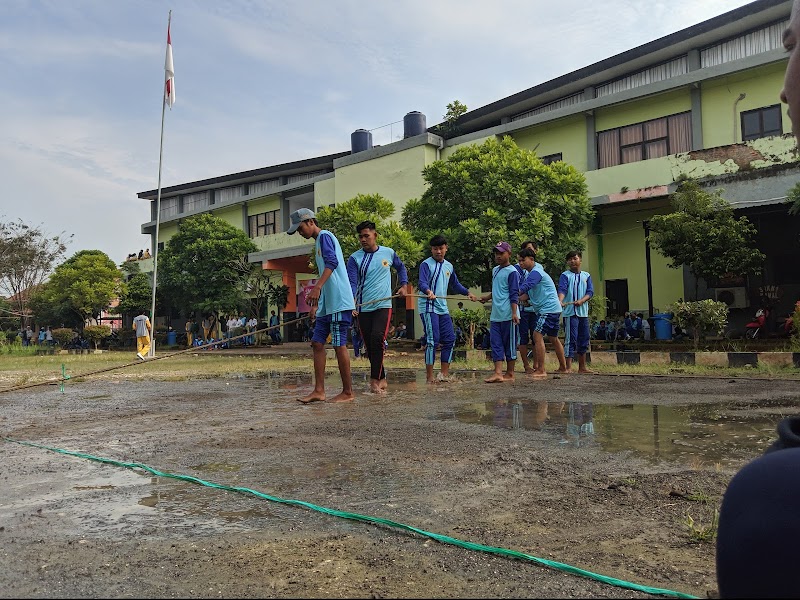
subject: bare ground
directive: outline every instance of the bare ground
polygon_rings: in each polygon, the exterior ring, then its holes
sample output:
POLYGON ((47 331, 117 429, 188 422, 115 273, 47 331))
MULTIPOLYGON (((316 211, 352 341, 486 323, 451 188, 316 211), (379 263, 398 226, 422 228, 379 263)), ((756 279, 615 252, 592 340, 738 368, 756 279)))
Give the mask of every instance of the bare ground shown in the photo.
MULTIPOLYGON (((536 401, 585 400, 603 404, 697 405, 735 401, 739 419, 755 415, 774 419, 797 411, 800 392, 797 382, 635 377, 577 376, 491 385, 468 373, 452 384, 425 385, 417 374, 397 374, 386 397, 367 394, 360 374, 354 403, 300 405, 294 399, 310 389, 309 375, 162 382, 74 381, 61 394, 56 385, 0 395, 0 430, 5 437, 122 461, 142 463, 156 469, 362 515, 380 517, 461 540, 514 550, 628 581, 704 597, 716 591, 713 542, 693 542, 684 521, 687 513, 709 522, 735 469, 757 454, 751 447, 733 447, 725 464, 653 462, 630 452, 606 452, 597 444, 563 444, 558 415, 547 415, 537 428, 491 427, 447 417, 467 405, 514 403, 533 409, 536 401)), ((420 597, 648 597, 643 592, 624 589, 545 566, 440 543, 413 532, 349 520, 298 507, 4 441, 0 468, 0 595, 5 598, 420 597)))

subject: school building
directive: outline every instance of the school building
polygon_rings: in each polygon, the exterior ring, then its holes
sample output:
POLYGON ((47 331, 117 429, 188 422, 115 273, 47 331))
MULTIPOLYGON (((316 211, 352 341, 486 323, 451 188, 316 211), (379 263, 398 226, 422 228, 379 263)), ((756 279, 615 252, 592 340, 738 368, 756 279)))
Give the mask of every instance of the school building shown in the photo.
MULTIPOLYGON (((404 203, 423 194, 422 169, 466 144, 478 144, 493 136, 511 136, 520 147, 533 150, 545 161, 565 160, 584 173, 596 218, 587 235, 584 269, 592 274, 596 292, 609 297, 609 314, 621 314, 627 310, 658 313, 674 300, 713 298, 729 303, 732 324, 744 324, 765 299, 773 305, 773 319, 788 312, 800 296, 800 218, 788 216, 787 193, 800 179, 796 146, 788 116, 779 99, 787 58, 782 46, 782 34, 788 23, 792 2, 787 0, 758 0, 737 9, 465 113, 457 122, 457 135, 436 135, 437 127, 427 127, 425 116, 413 110, 403 117, 404 139, 374 147, 370 131, 353 131, 349 151, 162 188, 159 240, 151 240, 162 249, 186 217, 209 211, 246 231, 260 250, 249 256, 297 293, 312 275, 307 260, 314 241, 286 235, 290 213, 301 207, 316 208, 346 201, 358 194, 378 193, 395 203, 398 220, 404 203), (669 196, 683 179, 692 177, 710 190, 722 188, 724 198, 759 229, 757 245, 767 257, 760 275, 720 281, 697 287, 687 270, 667 268, 668 260, 647 246, 646 230, 650 217, 670 211, 669 196)), ((137 194, 151 203, 150 220, 142 225, 142 233, 155 237, 157 189, 137 194)), ((292 318, 298 309, 297 296, 291 293, 286 318, 292 318)), ((405 321, 420 329, 409 299, 405 321)), ((142 269, 152 271, 152 259, 142 269)))

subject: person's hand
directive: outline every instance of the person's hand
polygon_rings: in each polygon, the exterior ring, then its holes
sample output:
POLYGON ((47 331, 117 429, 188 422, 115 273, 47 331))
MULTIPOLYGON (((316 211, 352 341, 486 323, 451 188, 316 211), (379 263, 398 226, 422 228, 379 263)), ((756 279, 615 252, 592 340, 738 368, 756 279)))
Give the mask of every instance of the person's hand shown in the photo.
POLYGON ((407 292, 406 287, 405 285, 399 287, 396 293, 399 296, 403 297, 407 296, 407 292))
POLYGON ((428 300, 435 300, 436 298, 436 296, 432 290, 428 290, 426 296, 428 300))
POLYGON ((315 320, 316 316, 317 308, 318 308, 317 304, 315 304, 310 307, 309 315, 309 320, 313 322, 315 320))
POLYGON ((474 294, 470 292, 467 297, 472 301, 477 303, 478 299, 474 294))
POLYGON ((308 292, 306 298, 306 302, 310 307, 318 305, 318 301, 321 293, 321 290, 315 284, 308 292))
POLYGON ((520 320, 519 316, 516 313, 512 315, 512 319, 513 323, 518 324, 519 324, 520 320))
POLYGON ((487 297, 482 297, 478 299, 478 303, 479 302, 483 304, 484 304, 490 299, 487 297))

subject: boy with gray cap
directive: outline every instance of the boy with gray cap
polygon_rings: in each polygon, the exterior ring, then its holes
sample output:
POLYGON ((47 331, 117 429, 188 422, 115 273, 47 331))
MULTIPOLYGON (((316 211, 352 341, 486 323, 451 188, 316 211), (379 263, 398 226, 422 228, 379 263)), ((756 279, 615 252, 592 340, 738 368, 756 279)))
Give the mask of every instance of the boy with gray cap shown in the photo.
POLYGON ((315 323, 312 341, 315 380, 313 392, 297 401, 308 403, 326 400, 324 383, 326 356, 324 345, 329 334, 336 354, 343 388, 341 393, 328 400, 332 402, 345 402, 354 400, 349 354, 346 345, 355 304, 340 244, 334 233, 319 228, 315 213, 307 208, 302 208, 290 214, 289 236, 298 231, 304 239, 315 239, 315 255, 319 276, 316 283, 308 293, 306 301, 310 308, 309 318, 315 323))

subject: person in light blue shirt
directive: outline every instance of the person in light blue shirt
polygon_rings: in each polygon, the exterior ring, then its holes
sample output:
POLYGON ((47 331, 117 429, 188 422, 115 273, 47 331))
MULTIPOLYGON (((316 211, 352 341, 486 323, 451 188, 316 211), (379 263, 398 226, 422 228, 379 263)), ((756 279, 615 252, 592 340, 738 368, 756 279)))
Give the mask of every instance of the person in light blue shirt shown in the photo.
MULTIPOLYGON (((534 342, 534 333, 537 317, 536 312, 530 304, 524 305, 520 303, 520 314, 519 337, 518 354, 521 358, 523 363, 525 374, 532 375, 538 367, 535 363, 536 358, 535 349, 532 354, 533 358, 533 363, 528 359, 528 344, 534 342)), ((531 240, 527 240, 522 243, 520 253, 525 250, 530 249, 533 257, 538 250, 538 243, 531 240)), ((520 275, 520 285, 525 281, 529 273, 521 264, 521 256, 519 253, 517 257, 518 262, 515 266, 520 275)), ((534 268, 541 271, 542 268, 540 264, 534 262, 534 268)))
POLYGON ((519 272, 510 264, 511 246, 507 242, 501 241, 492 249, 497 266, 492 270, 492 292, 479 298, 482 303, 492 300, 490 322, 492 359, 494 363, 494 373, 484 382, 493 383, 515 381, 514 372, 517 354, 519 317, 518 303, 519 283, 519 272), (507 364, 505 374, 503 370, 503 361, 507 364))
POLYGON ((420 263, 418 287, 421 296, 418 302, 418 309, 424 330, 425 346, 426 381, 432 384, 436 382, 433 373, 437 345, 441 344, 441 370, 436 379, 446 382, 450 381, 449 366, 452 361, 455 342, 455 332, 445 297, 451 287, 456 292, 466 296, 473 301, 477 301, 476 297, 458 281, 453 265, 445 259, 448 248, 446 238, 440 234, 430 239, 431 256, 420 263))
POLYGON ((558 296, 563 308, 562 316, 564 321, 566 358, 567 370, 571 369, 573 359, 577 353, 579 364, 579 373, 591 373, 586 366, 586 353, 589 347, 590 334, 588 312, 589 307, 588 302, 594 294, 592 280, 589 273, 581 270, 582 256, 581 251, 569 251, 566 256, 568 269, 560 275, 558 287, 558 296))
POLYGON ((346 345, 355 304, 340 244, 335 235, 329 231, 320 229, 314 212, 305 207, 290 214, 290 227, 286 232, 291 235, 298 231, 303 238, 315 240, 315 256, 319 277, 314 285, 308 292, 306 301, 310 308, 309 317, 314 323, 314 330, 311 340, 312 344, 315 379, 313 392, 297 400, 303 403, 320 401, 339 402, 352 401, 355 397, 353 391, 349 353, 346 345), (326 399, 324 383, 326 358, 325 344, 329 333, 336 355, 343 387, 341 393, 330 399, 326 399))
POLYGON ((519 253, 521 266, 528 272, 528 276, 524 282, 520 284, 519 301, 527 303, 536 316, 533 326, 533 336, 535 356, 534 360, 535 368, 534 373, 530 375, 535 379, 544 379, 547 374, 545 364, 546 349, 543 336, 547 336, 553 347, 559 362, 559 368, 556 373, 567 373, 565 354, 563 346, 558 336, 562 308, 555 285, 551 277, 535 262, 535 254, 532 249, 526 248, 519 253))
POLYGON ((406 267, 392 248, 378 245, 376 226, 373 221, 363 221, 356 226, 359 242, 362 247, 351 255, 347 263, 347 271, 356 306, 354 314, 366 354, 370 361, 370 392, 384 394, 387 387, 386 373, 383 365, 386 339, 392 315, 392 286, 391 269, 396 270, 398 278, 397 296, 405 297, 408 280, 406 267))

